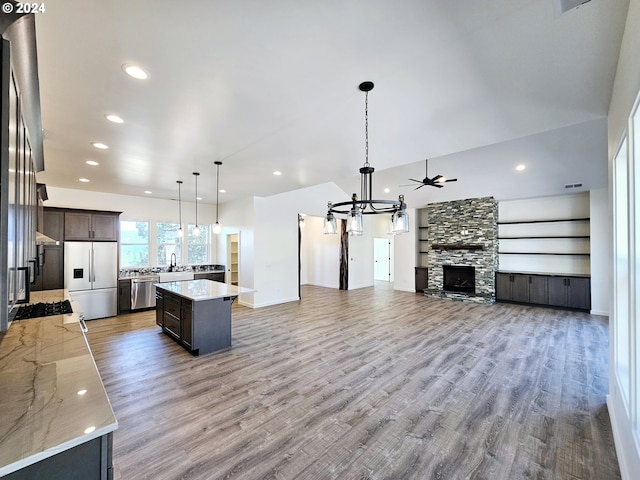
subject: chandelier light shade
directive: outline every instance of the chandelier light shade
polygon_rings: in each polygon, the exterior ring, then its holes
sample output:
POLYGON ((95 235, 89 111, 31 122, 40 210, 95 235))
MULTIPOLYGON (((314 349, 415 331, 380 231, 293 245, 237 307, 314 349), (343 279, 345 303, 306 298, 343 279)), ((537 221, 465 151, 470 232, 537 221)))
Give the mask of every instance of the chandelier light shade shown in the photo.
POLYGON ((323 226, 323 234, 337 234, 337 225, 335 217, 331 211, 332 207, 332 202, 328 202, 328 212, 324 219, 323 226))
POLYGON ((213 233, 217 235, 222 232, 222 226, 219 222, 219 169, 221 164, 222 166, 222 161, 215 161, 214 163, 217 169, 216 174, 216 221, 212 228, 213 233))
POLYGON ((182 226, 181 202, 181 185, 184 181, 179 180, 175 182, 178 184, 179 190, 179 199, 178 197, 179 203, 179 228, 177 233, 179 238, 181 238, 184 236, 184 232, 182 226))
POLYGON ((363 235, 363 215, 378 214, 391 214, 391 233, 398 234, 409 232, 409 222, 403 195, 399 196, 397 201, 389 200, 372 200, 373 184, 372 180, 374 169, 369 163, 368 126, 368 92, 374 88, 373 82, 367 81, 359 84, 359 90, 365 92, 365 161, 363 167, 359 170, 361 177, 361 186, 360 199, 354 192, 350 201, 336 203, 328 202, 328 210, 324 222, 324 234, 337 234, 336 222, 334 214, 343 214, 347 216, 347 232, 351 235, 363 235))
POLYGON ((199 237, 201 232, 198 223, 198 176, 201 175, 197 172, 193 172, 193 174, 195 178, 195 226, 193 230, 193 234, 195 237, 199 237))

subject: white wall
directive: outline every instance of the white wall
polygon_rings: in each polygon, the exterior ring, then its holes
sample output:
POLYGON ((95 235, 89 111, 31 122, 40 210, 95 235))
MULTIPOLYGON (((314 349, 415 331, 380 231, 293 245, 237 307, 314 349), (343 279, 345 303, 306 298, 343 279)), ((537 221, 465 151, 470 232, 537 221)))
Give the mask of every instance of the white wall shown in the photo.
MULTIPOLYGON (((258 307, 298 300, 298 214, 302 213, 313 216, 325 216, 326 206, 328 200, 337 201, 350 198, 332 182, 311 187, 262 198, 253 198, 253 225, 254 229, 253 246, 253 285, 245 284, 243 279, 243 286, 247 286, 256 290, 251 306, 258 307)), ((225 208, 223 220, 227 226, 233 226, 239 211, 225 208)), ((242 268, 245 263, 241 258, 242 268)), ((240 246, 244 253, 244 245, 240 246)))
MULTIPOLYGON (((238 278, 240 287, 254 288, 254 198, 246 198, 241 200, 227 204, 219 205, 219 220, 223 228, 219 235, 213 235, 212 241, 215 245, 215 249, 218 253, 216 263, 225 264, 229 270, 227 251, 227 236, 238 233, 239 247, 239 269, 238 278)), ((239 295, 238 302, 246 306, 252 306, 254 302, 254 294, 239 295)))
POLYGON ((416 216, 418 211, 414 208, 406 208, 409 215, 409 225, 410 233, 394 236, 394 290, 410 292, 415 292, 415 270, 417 254, 418 223, 416 216))
POLYGON ((591 270, 591 313, 608 316, 610 311, 609 304, 609 281, 611 274, 611 243, 612 233, 609 218, 610 207, 608 189, 604 188, 590 191, 590 216, 591 270))
POLYGON ((323 230, 323 217, 310 216, 305 217, 305 226, 301 231, 302 235, 301 248, 301 284, 318 286, 339 289, 339 265, 340 235, 324 235, 323 230))
MULTIPOLYGON (((626 25, 608 115, 609 181, 610 186, 614 175, 612 163, 627 128, 628 120, 637 95, 640 90, 640 53, 637 48, 640 43, 640 0, 630 0, 626 25)), ((612 308, 610 318, 610 357, 609 394, 607 401, 622 477, 625 480, 635 479, 640 471, 640 442, 634 435, 632 426, 640 405, 640 399, 636 394, 632 398, 631 405, 626 404, 621 394, 616 369, 616 327, 618 323, 616 316, 616 309, 612 308), (632 414, 633 407, 636 413, 632 414)), ((629 342, 631 358, 635 359, 639 354, 636 339, 632 336, 629 342)), ((639 335, 638 318, 632 313, 628 320, 635 335, 639 335)), ((609 285, 614 285, 615 277, 610 269, 608 275, 609 285)), ((609 263, 614 265, 617 260, 615 249, 609 263)), ((617 299, 617 292, 611 287, 611 296, 617 299)), ((609 202, 612 206, 612 196, 615 192, 610 192, 609 202)), ((635 278, 629 278, 631 283, 639 281, 635 278)), ((609 215, 612 219, 614 212, 610 208, 609 215)), ((636 375, 635 382, 640 381, 640 376, 636 375)), ((635 265, 631 265, 631 271, 635 271, 635 265)), ((629 193, 634 196, 634 190, 629 193)), ((635 312, 632 308, 628 312, 635 312)), ((612 229, 611 219, 609 224, 612 229)), ((612 301, 612 306, 617 302, 612 301)))

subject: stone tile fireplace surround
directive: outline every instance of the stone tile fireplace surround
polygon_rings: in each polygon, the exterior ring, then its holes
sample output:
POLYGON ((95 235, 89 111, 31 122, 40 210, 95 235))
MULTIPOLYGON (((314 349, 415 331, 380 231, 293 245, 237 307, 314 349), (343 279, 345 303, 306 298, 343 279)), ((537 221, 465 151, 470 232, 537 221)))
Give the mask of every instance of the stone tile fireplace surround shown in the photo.
POLYGON ((427 216, 427 244, 428 288, 425 289, 425 295, 479 303, 495 303, 495 273, 498 268, 498 206, 493 197, 484 197, 430 204, 426 206, 427 216), (445 290, 443 268, 445 266, 467 266, 474 267, 475 285, 471 292, 445 290))

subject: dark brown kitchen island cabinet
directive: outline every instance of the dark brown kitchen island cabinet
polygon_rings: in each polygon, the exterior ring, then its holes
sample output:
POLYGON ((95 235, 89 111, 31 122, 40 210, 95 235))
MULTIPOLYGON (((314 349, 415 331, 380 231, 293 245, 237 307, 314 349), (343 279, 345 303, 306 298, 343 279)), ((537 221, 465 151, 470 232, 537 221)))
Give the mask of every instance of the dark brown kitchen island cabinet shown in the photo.
POLYGON ((65 241, 118 241, 119 225, 119 212, 108 212, 75 210, 75 211, 65 211, 65 221, 64 225, 65 241))
POLYGON ((166 334, 175 340, 194 355, 204 354, 224 350, 231 347, 231 306, 236 297, 241 294, 254 292, 252 290, 206 279, 156 283, 156 322, 166 334))

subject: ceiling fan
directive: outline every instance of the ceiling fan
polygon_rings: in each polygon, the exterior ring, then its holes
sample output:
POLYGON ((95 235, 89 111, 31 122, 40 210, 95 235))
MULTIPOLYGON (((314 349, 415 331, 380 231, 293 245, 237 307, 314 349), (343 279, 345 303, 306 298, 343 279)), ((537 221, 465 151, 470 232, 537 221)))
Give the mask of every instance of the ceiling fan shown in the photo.
MULTIPOLYGON (((442 188, 444 183, 449 182, 454 182, 458 179, 448 179, 441 175, 437 175, 429 179, 428 172, 428 159, 425 159, 425 178, 422 180, 418 180, 410 178, 409 180, 419 183, 420 185, 416 187, 416 190, 425 186, 432 186, 438 188, 442 188)), ((412 186, 414 184, 404 185, 405 186, 412 186)))

